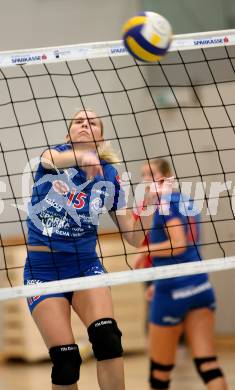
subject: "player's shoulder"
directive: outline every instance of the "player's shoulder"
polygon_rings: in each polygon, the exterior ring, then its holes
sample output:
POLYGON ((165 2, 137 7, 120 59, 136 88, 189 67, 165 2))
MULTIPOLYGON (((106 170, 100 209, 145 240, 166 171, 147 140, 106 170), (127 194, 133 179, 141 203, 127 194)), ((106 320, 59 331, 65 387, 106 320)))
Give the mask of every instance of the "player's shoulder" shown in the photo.
POLYGON ((104 160, 101 160, 101 164, 103 169, 105 179, 108 180, 112 180, 112 182, 115 178, 119 183, 119 177, 117 169, 110 163, 104 160))
POLYGON ((170 205, 172 212, 176 214, 180 217, 183 218, 187 218, 193 215, 195 219, 200 220, 200 212, 193 198, 186 194, 178 192, 173 192, 172 194, 171 201, 171 205, 170 205))
POLYGON ((55 145, 51 146, 43 151, 40 157, 40 162, 37 169, 37 173, 38 173, 37 177, 46 173, 51 170, 53 171, 55 169, 52 169, 44 168, 43 164, 43 160, 47 162, 48 154, 50 157, 50 152, 51 150, 55 150, 59 152, 61 152, 72 149, 70 144, 57 144, 59 145, 55 145))

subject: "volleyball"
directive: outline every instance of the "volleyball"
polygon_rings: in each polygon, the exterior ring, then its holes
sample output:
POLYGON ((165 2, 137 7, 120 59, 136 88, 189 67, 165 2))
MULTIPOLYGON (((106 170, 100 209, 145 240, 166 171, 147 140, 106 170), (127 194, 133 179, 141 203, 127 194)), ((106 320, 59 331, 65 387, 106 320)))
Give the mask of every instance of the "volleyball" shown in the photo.
POLYGON ((125 47, 132 56, 138 60, 146 62, 155 62, 160 60, 167 52, 170 46, 172 38, 172 29, 168 20, 161 15, 154 12, 143 12, 129 19, 123 26, 123 39, 125 47))

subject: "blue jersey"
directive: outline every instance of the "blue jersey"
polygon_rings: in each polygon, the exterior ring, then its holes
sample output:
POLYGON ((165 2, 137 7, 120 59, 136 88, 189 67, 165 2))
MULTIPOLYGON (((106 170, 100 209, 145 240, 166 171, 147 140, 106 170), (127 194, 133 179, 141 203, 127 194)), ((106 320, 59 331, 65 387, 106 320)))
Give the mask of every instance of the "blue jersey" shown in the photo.
MULTIPOLYGON (((150 243, 160 243, 168 240, 169 238, 167 234, 166 224, 171 220, 177 218, 183 226, 187 240, 187 248, 182 254, 166 257, 157 256, 153 257, 153 265, 156 266, 170 265, 201 260, 200 249, 199 251, 200 238, 199 231, 200 219, 200 214, 194 208, 194 202, 190 199, 178 192, 173 192, 172 194, 162 197, 161 201, 164 205, 155 211, 153 222, 150 235, 150 243)), ((192 282, 194 284, 197 279, 199 283, 204 282, 208 279, 206 274, 202 274, 200 275, 196 275, 170 278, 157 281, 157 287, 161 289, 167 288, 166 289, 181 285, 182 287, 187 286, 192 282)))
MULTIPOLYGON (((89 256, 95 252, 99 214, 109 211, 114 211, 125 206, 125 196, 124 192, 120 186, 118 173, 112 165, 104 161, 101 161, 104 175, 103 177, 97 175, 93 180, 87 180, 85 171, 76 166, 71 168, 58 170, 54 169, 50 170, 44 168, 40 162, 35 178, 35 183, 31 200, 28 207, 29 216, 27 221, 28 229, 28 245, 47 245, 53 250, 65 252, 76 252, 84 257, 89 256)), ((61 152, 72 149, 70 144, 64 144, 55 147, 54 149, 61 152)))

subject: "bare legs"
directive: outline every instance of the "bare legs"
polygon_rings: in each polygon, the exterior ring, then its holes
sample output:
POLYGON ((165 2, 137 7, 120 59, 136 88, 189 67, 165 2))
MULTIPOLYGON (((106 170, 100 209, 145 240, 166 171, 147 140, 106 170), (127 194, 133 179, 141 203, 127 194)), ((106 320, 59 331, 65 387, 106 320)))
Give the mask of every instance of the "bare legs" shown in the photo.
MULTIPOLYGON (((64 298, 48 298, 38 304, 33 311, 33 317, 36 324, 43 338, 46 345, 49 349, 54 346, 63 345, 73 344, 75 342, 74 339, 70 322, 70 316, 71 312, 69 302, 64 298)), ((52 390, 78 390, 77 384, 66 386, 61 386, 52 384, 52 390)))
MULTIPOLYGON (((93 289, 76 292, 74 295, 72 304, 75 311, 86 326, 87 327, 96 320, 103 318, 112 318, 114 317, 110 288, 96 288, 98 289, 93 289)), ((97 362, 97 370, 98 382, 101 390, 125 390, 123 359, 120 358, 105 360, 97 362)))
MULTIPOLYGON (((183 330, 185 331, 188 342, 192 350, 193 358, 199 358, 216 356, 216 353, 214 343, 214 312, 206 308, 193 310, 188 313, 188 314, 183 324, 175 326, 161 326, 150 323, 149 330, 149 354, 150 359, 161 364, 166 365, 174 364, 175 360, 175 355, 180 336, 183 330)), ((207 387, 208 390, 228 390, 228 388, 224 377, 218 377, 208 382, 207 387)), ((153 377, 165 381, 170 380, 170 371, 153 370, 153 377)), ((212 369, 220 368, 218 361, 213 361, 211 362, 204 363, 200 366, 202 371, 206 371, 212 369)))
MULTIPOLYGON (((190 311, 187 316, 185 322, 185 330, 187 338, 192 350, 193 358, 201 357, 216 356, 216 353, 214 343, 214 312, 206 308, 201 309, 190 311)), ((227 390, 228 388, 224 378, 223 377, 219 377, 210 381, 207 386, 207 390, 227 390)), ((202 371, 205 371, 219 367, 218 361, 213 361, 211 362, 203 363, 201 367, 202 371)))
MULTIPOLYGON (((154 361, 163 365, 169 365, 174 364, 175 360, 175 356, 180 336, 183 328, 182 324, 174 326, 161 326, 150 323, 149 328, 149 355, 150 359, 154 361)), ((153 377, 163 381, 169 380, 171 371, 153 370, 153 377)))
MULTIPOLYGON (((54 346, 72 344, 75 342, 71 326, 70 315, 71 315, 69 302, 64 298, 48 298, 38 304, 33 312, 33 317, 48 349, 54 346)), ((81 291, 74 294, 72 304, 73 308, 85 325, 87 327, 96 320, 107 317, 113 318, 113 310, 110 289, 106 288, 93 289, 81 291)), ((97 362, 97 370, 98 382, 101 390, 125 390, 123 360, 122 358, 117 358, 97 362)), ((61 386, 52 384, 52 390, 78 390, 77 384, 66 386, 61 386)))

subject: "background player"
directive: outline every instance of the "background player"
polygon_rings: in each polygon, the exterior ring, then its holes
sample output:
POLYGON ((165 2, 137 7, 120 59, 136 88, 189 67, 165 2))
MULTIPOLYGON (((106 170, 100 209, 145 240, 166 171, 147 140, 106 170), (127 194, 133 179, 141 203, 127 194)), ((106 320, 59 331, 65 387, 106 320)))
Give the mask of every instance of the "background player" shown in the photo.
MULTIPOLYGON (((148 297, 151 301, 149 327, 150 389, 169 389, 171 371, 174 366, 177 347, 181 335, 184 331, 191 348, 194 361, 199 375, 210 390, 224 390, 228 388, 216 357, 213 334, 215 301, 214 292, 206 274, 185 276, 162 280, 153 283, 148 290, 148 297)), ((172 192, 172 171, 166 159, 156 159, 143 166, 142 171, 143 182, 155 182, 157 190, 157 200, 158 206, 154 215, 152 227, 149 236, 149 245, 142 248, 135 262, 135 268, 141 268, 146 266, 146 252, 151 254, 153 266, 159 266, 182 263, 189 261, 200 261, 201 257, 199 248, 200 218, 199 213, 193 217, 188 215, 193 209, 193 202, 178 192, 172 192), (188 209, 188 213, 181 212, 188 209)))

